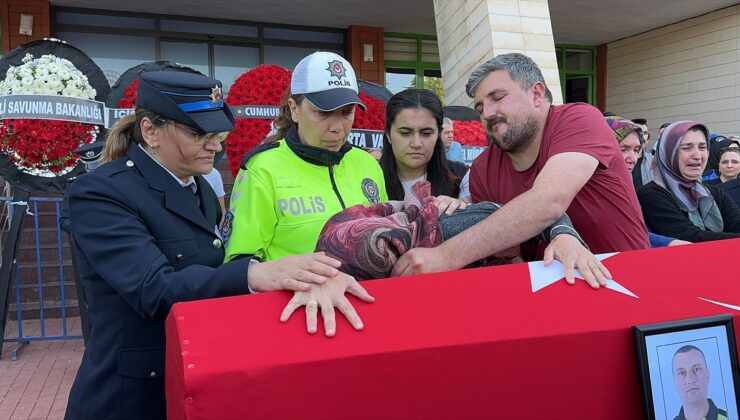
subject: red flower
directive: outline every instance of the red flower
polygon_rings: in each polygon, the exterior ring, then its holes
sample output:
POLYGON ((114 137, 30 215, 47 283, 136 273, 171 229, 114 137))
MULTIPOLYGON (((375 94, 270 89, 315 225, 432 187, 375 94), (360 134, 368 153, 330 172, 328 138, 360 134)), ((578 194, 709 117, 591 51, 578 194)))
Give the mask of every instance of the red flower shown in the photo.
MULTIPOLYGON (((283 96, 289 89, 291 76, 291 72, 281 67, 274 65, 261 65, 244 73, 234 81, 225 100, 226 104, 230 106, 247 105, 266 105, 279 106, 283 96)), ((236 119, 236 127, 226 139, 226 154, 229 161, 228 165, 234 177, 238 171, 241 161, 248 151, 260 144, 269 133, 271 128, 271 120, 246 118, 236 119)))
POLYGON ((355 118, 353 128, 371 130, 385 130, 385 102, 362 92, 358 95, 367 108, 366 112, 358 107, 355 113, 355 118))
POLYGON ((135 108, 136 95, 138 84, 138 79, 134 79, 131 85, 124 90, 123 96, 118 102, 118 108, 135 108))
POLYGON ((488 144, 485 131, 480 121, 453 121, 454 140, 458 142, 462 145, 471 146, 487 146, 488 144))
POLYGON ((72 151, 84 144, 89 144, 94 140, 93 125, 72 122, 48 120, 26 119, 12 119, 3 121, 0 127, 0 151, 8 156, 16 166, 29 170, 41 172, 47 171, 58 174, 64 170, 76 166, 80 157, 72 151))

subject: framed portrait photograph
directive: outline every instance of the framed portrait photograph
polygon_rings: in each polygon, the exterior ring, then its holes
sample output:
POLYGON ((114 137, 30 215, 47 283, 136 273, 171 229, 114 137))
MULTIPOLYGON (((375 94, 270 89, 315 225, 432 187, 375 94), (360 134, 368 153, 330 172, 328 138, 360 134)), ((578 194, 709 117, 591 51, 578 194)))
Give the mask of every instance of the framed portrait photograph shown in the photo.
POLYGON ((738 408, 740 377, 736 339, 731 315, 715 316, 635 326, 633 330, 637 354, 638 367, 642 388, 644 418, 654 420, 681 420, 699 418, 710 420, 740 420, 738 408))

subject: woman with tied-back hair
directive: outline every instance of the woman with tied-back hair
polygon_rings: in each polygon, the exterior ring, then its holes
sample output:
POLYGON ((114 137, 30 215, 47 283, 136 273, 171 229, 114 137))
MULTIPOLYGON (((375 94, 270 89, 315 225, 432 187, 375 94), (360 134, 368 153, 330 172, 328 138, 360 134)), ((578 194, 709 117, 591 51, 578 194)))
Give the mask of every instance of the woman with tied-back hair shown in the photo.
MULTIPOLYGON (((67 195, 71 234, 75 240, 77 268, 84 285, 91 331, 78 373, 71 390, 66 419, 165 419, 165 320, 173 303, 275 290, 306 290, 310 284, 345 283, 354 280, 336 270, 339 262, 322 254, 289 257, 270 263, 258 263, 245 259, 223 264, 223 244, 215 229, 221 215, 214 192, 201 176, 212 170, 215 154, 221 150, 221 143, 233 126, 233 116, 221 98, 221 83, 206 76, 179 72, 152 72, 142 74, 138 86, 135 113, 120 120, 109 133, 104 152, 105 163, 91 172, 80 176, 70 185, 67 195)), ((330 290, 333 299, 343 298, 344 290, 330 290)))

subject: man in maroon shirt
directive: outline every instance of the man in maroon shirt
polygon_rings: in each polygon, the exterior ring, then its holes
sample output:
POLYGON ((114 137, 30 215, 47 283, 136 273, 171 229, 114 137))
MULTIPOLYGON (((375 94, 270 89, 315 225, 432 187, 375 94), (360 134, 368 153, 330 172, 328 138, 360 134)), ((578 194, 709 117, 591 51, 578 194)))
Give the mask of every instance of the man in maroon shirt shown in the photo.
MULTIPOLYGON (((593 253, 600 253, 649 248, 647 232, 629 174, 611 131, 598 110, 586 104, 551 105, 552 97, 536 64, 529 58, 520 54, 504 54, 489 60, 472 73, 466 86, 467 94, 472 98, 488 134, 494 139, 494 144, 474 161, 470 176, 470 188, 474 201, 492 201, 504 204, 502 208, 480 223, 437 247, 414 249, 402 256, 394 267, 393 275, 400 275, 455 270, 475 261, 516 246, 533 237, 566 212, 593 253)), ((552 247, 543 255, 546 263, 556 259, 563 263, 567 279, 572 282, 572 269, 576 267, 592 286, 598 287, 593 280, 603 285, 608 271, 590 255, 572 253, 568 247, 552 247)))

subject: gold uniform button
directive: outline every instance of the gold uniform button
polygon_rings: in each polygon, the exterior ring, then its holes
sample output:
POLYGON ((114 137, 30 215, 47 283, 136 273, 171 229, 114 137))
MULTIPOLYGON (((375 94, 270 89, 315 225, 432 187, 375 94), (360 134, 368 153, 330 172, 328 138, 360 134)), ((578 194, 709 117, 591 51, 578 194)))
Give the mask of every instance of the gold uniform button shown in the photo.
POLYGON ((222 241, 219 239, 214 239, 212 245, 214 248, 219 249, 222 247, 222 241))

